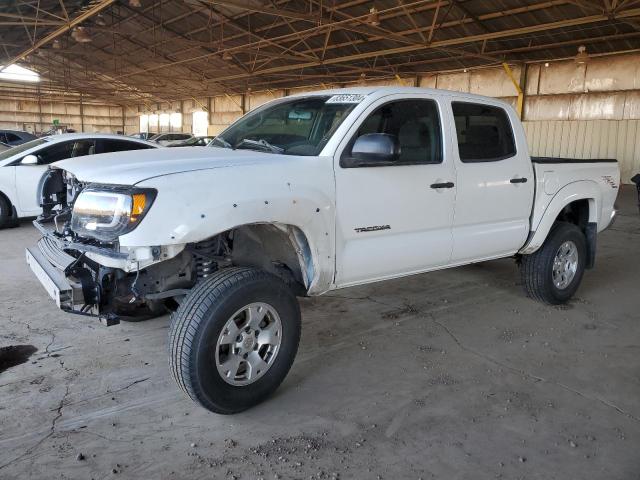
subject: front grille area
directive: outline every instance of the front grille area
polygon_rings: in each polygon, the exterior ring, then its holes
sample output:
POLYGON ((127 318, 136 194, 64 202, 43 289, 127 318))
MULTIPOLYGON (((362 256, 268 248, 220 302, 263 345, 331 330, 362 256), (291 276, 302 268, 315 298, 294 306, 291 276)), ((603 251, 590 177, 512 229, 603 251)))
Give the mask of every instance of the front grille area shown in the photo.
POLYGON ((38 241, 37 246, 46 259, 57 268, 64 271, 69 265, 75 261, 74 257, 68 254, 61 249, 57 241, 49 236, 45 236, 38 241))

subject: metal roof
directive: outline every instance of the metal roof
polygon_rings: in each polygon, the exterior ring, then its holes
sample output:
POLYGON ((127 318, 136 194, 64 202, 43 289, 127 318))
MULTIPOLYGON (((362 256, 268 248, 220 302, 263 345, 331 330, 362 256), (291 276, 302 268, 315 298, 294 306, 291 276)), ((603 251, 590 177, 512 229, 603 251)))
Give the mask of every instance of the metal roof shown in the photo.
POLYGON ((317 0, 140 0, 139 8, 133 0, 11 0, 0 3, 0 64, 17 62, 42 74, 41 88, 62 92, 81 92, 88 97, 119 103, 160 102, 206 96, 305 86, 343 86, 365 80, 412 76, 432 72, 481 67, 507 62, 512 64, 572 57, 583 44, 590 55, 634 50, 640 48, 640 4, 634 0, 358 0, 343 1, 317 0), (87 43, 79 42, 73 30, 80 27, 87 43))

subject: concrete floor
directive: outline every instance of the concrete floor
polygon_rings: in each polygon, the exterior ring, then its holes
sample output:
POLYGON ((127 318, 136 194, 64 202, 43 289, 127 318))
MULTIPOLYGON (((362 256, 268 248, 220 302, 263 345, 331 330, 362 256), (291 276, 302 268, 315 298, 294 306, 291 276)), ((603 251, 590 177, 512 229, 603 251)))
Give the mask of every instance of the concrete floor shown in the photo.
POLYGON ((553 308, 530 301, 523 294, 514 262, 503 260, 340 291, 319 298, 303 300, 303 336, 297 360, 286 381, 269 401, 245 413, 228 417, 215 415, 196 406, 179 392, 169 375, 165 342, 169 318, 106 328, 94 321, 59 313, 27 268, 22 250, 38 238, 30 223, 0 233, 3 250, 0 257, 0 346, 25 345, 19 352, 29 353, 29 344, 38 349, 27 362, 0 372, 0 479, 108 478, 242 478, 353 478, 416 479, 421 478, 640 479, 640 220, 630 186, 621 195, 622 214, 613 228, 601 235, 596 269, 587 273, 575 300, 566 306, 553 308))

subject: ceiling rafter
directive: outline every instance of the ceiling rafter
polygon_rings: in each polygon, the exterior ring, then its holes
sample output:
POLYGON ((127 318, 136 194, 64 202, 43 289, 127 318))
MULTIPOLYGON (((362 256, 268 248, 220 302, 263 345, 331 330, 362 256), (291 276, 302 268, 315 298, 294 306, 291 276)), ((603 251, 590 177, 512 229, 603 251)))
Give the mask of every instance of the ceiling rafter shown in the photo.
POLYGON ((101 20, 86 12, 104 4, 105 0, 20 0, 0 5, 0 26, 4 29, 0 49, 8 64, 20 60, 43 75, 42 87, 124 102, 148 103, 243 92, 249 89, 290 88, 301 85, 330 85, 355 83, 365 74, 367 79, 391 79, 403 75, 412 76, 425 68, 431 71, 476 68, 503 62, 522 63, 533 59, 574 56, 576 45, 589 45, 589 54, 630 50, 639 37, 640 0, 489 0, 480 3, 467 0, 375 0, 378 22, 370 21, 371 0, 141 0, 142 7, 131 7, 127 1, 114 0, 101 9, 101 20), (76 26, 84 26, 92 42, 77 43, 67 34, 76 26))

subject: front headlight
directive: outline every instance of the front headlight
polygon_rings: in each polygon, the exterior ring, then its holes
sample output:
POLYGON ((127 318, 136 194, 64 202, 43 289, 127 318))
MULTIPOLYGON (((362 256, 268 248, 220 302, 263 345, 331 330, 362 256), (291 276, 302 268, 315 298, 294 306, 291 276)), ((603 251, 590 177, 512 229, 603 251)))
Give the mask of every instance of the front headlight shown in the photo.
POLYGON ((71 229, 77 234, 105 241, 114 241, 120 236, 132 231, 140 222, 151 206, 156 195, 156 190, 128 187, 91 185, 82 191, 74 203, 71 224, 71 229))

